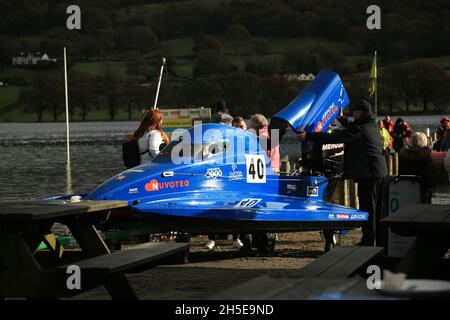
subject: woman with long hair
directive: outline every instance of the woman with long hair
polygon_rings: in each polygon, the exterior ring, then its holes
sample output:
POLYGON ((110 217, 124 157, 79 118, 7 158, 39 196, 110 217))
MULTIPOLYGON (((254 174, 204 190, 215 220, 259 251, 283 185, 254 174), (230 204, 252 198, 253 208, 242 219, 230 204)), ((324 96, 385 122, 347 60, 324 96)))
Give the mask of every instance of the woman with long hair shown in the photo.
POLYGON ((132 138, 138 141, 139 148, 140 154, 141 164, 151 161, 160 151, 160 147, 163 142, 163 135, 165 135, 162 129, 163 114, 159 110, 155 109, 148 109, 144 114, 142 118, 139 126, 137 130, 133 134, 132 138))

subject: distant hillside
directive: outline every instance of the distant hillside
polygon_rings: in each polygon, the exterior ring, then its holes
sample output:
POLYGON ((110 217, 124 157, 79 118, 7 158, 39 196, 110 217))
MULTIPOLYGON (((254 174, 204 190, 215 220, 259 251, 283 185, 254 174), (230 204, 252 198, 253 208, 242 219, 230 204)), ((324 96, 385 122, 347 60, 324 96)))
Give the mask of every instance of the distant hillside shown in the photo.
MULTIPOLYGON (((382 29, 374 31, 366 28, 366 9, 370 1, 349 0, 344 2, 301 0, 183 0, 175 1, 99 0, 71 1, 82 8, 82 31, 68 31, 65 27, 67 3, 49 0, 20 0, 13 2, 0 2, 0 10, 5 13, 0 23, 0 81, 10 85, 0 89, 0 121, 33 120, 39 113, 45 121, 61 119, 61 96, 56 96, 53 103, 31 104, 34 89, 47 79, 53 79, 60 85, 61 63, 54 69, 17 68, 11 66, 11 57, 24 52, 45 52, 61 59, 63 46, 69 49, 71 86, 78 81, 88 81, 97 93, 97 98, 73 101, 73 117, 81 119, 81 112, 87 120, 107 118, 125 119, 138 117, 141 109, 152 100, 156 78, 162 56, 167 58, 168 64, 160 102, 162 106, 210 105, 219 99, 225 99, 243 114, 250 114, 257 110, 269 113, 293 97, 306 84, 288 82, 278 76, 286 74, 315 73, 323 69, 334 69, 341 75, 354 98, 367 97, 367 77, 374 49, 379 52, 379 64, 382 82, 384 69, 388 80, 393 78, 393 67, 417 64, 438 82, 445 84, 444 74, 450 74, 450 6, 447 0, 409 2, 406 7, 401 0, 379 1, 382 12, 382 29), (111 84, 116 85, 117 97, 111 98, 111 84), (143 83, 151 86, 144 90, 139 85, 143 83), (25 118, 23 110, 31 111, 25 118), (243 90, 236 90, 238 84, 243 90)), ((405 91, 411 95, 411 106, 407 107, 408 112, 423 110, 441 112, 449 106, 444 87, 435 86, 433 93, 444 98, 427 102, 421 95, 425 88, 394 88, 390 85, 385 88, 385 95, 380 95, 380 103, 386 103, 386 108, 399 111, 405 109, 405 91)), ((78 83, 74 90, 83 96, 90 97, 89 90, 78 83)), ((47 90, 41 87, 40 92, 54 92, 49 83, 47 90)), ((403 78, 397 78, 395 83, 404 83, 403 78)))

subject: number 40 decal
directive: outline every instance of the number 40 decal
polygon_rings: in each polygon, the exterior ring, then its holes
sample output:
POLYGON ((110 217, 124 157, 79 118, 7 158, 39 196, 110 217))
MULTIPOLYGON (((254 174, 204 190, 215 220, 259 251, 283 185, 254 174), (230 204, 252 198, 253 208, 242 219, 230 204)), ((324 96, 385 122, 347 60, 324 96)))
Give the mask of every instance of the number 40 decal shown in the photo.
POLYGON ((247 180, 246 178, 247 183, 266 183, 266 164, 265 160, 264 155, 246 155, 246 172, 247 180))

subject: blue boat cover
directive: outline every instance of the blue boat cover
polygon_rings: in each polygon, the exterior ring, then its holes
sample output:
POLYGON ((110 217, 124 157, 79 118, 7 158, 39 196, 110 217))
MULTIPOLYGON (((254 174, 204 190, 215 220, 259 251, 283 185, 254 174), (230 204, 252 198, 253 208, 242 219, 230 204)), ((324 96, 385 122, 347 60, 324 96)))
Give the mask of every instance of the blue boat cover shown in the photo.
POLYGON ((349 98, 340 78, 338 74, 332 71, 321 71, 295 99, 283 109, 272 117, 278 118, 288 122, 294 131, 298 132, 303 130, 309 132, 324 132, 329 126, 338 116, 341 108, 345 108, 349 103, 349 98))

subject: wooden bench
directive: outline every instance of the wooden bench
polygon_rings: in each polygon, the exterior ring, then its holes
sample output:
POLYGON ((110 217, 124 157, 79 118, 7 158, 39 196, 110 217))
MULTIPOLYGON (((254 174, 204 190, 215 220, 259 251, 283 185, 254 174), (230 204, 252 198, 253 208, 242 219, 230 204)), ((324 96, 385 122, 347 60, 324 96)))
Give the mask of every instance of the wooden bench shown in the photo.
POLYGON ((335 278, 348 277, 352 276, 359 272, 362 268, 370 264, 373 259, 379 256, 383 253, 384 248, 377 247, 339 246, 321 256, 310 264, 299 270, 296 276, 318 277, 331 277, 335 278))
POLYGON ((258 277, 236 287, 227 290, 215 297, 214 299, 288 299, 296 299, 307 298, 313 291, 321 289, 316 286, 318 282, 326 284, 324 288, 335 282, 332 282, 339 278, 339 284, 342 284, 343 278, 349 278, 348 283, 353 284, 352 276, 358 273, 365 266, 371 263, 374 259, 382 254, 384 249, 375 247, 355 247, 338 247, 326 253, 307 266, 299 270, 294 275, 285 277, 275 277, 268 275, 258 277), (318 279, 322 277, 323 281, 314 281, 313 278, 318 279), (292 296, 287 293, 291 292, 292 296))
MULTIPOLYGON (((126 278, 125 273, 134 273, 154 267, 160 264, 163 259, 180 254, 184 255, 189 249, 189 244, 181 243, 148 243, 145 249, 131 249, 119 251, 90 258, 76 262, 71 265, 79 266, 81 273, 81 286, 84 290, 94 288, 104 284, 112 299, 128 300, 131 299, 139 299, 126 278)), ((69 265, 66 265, 57 267, 57 271, 64 273, 69 265)), ((70 294, 76 293, 76 291, 70 294)))
MULTIPOLYGON (((145 249, 130 249, 121 251, 117 251, 110 254, 107 254, 90 258, 73 263, 81 269, 82 274, 98 276, 108 276, 120 273, 133 273, 140 270, 145 267, 150 266, 154 263, 168 257, 189 251, 189 244, 181 243, 155 242, 157 243, 148 243, 145 249)), ((57 268, 66 270, 68 265, 64 265, 57 268)))

